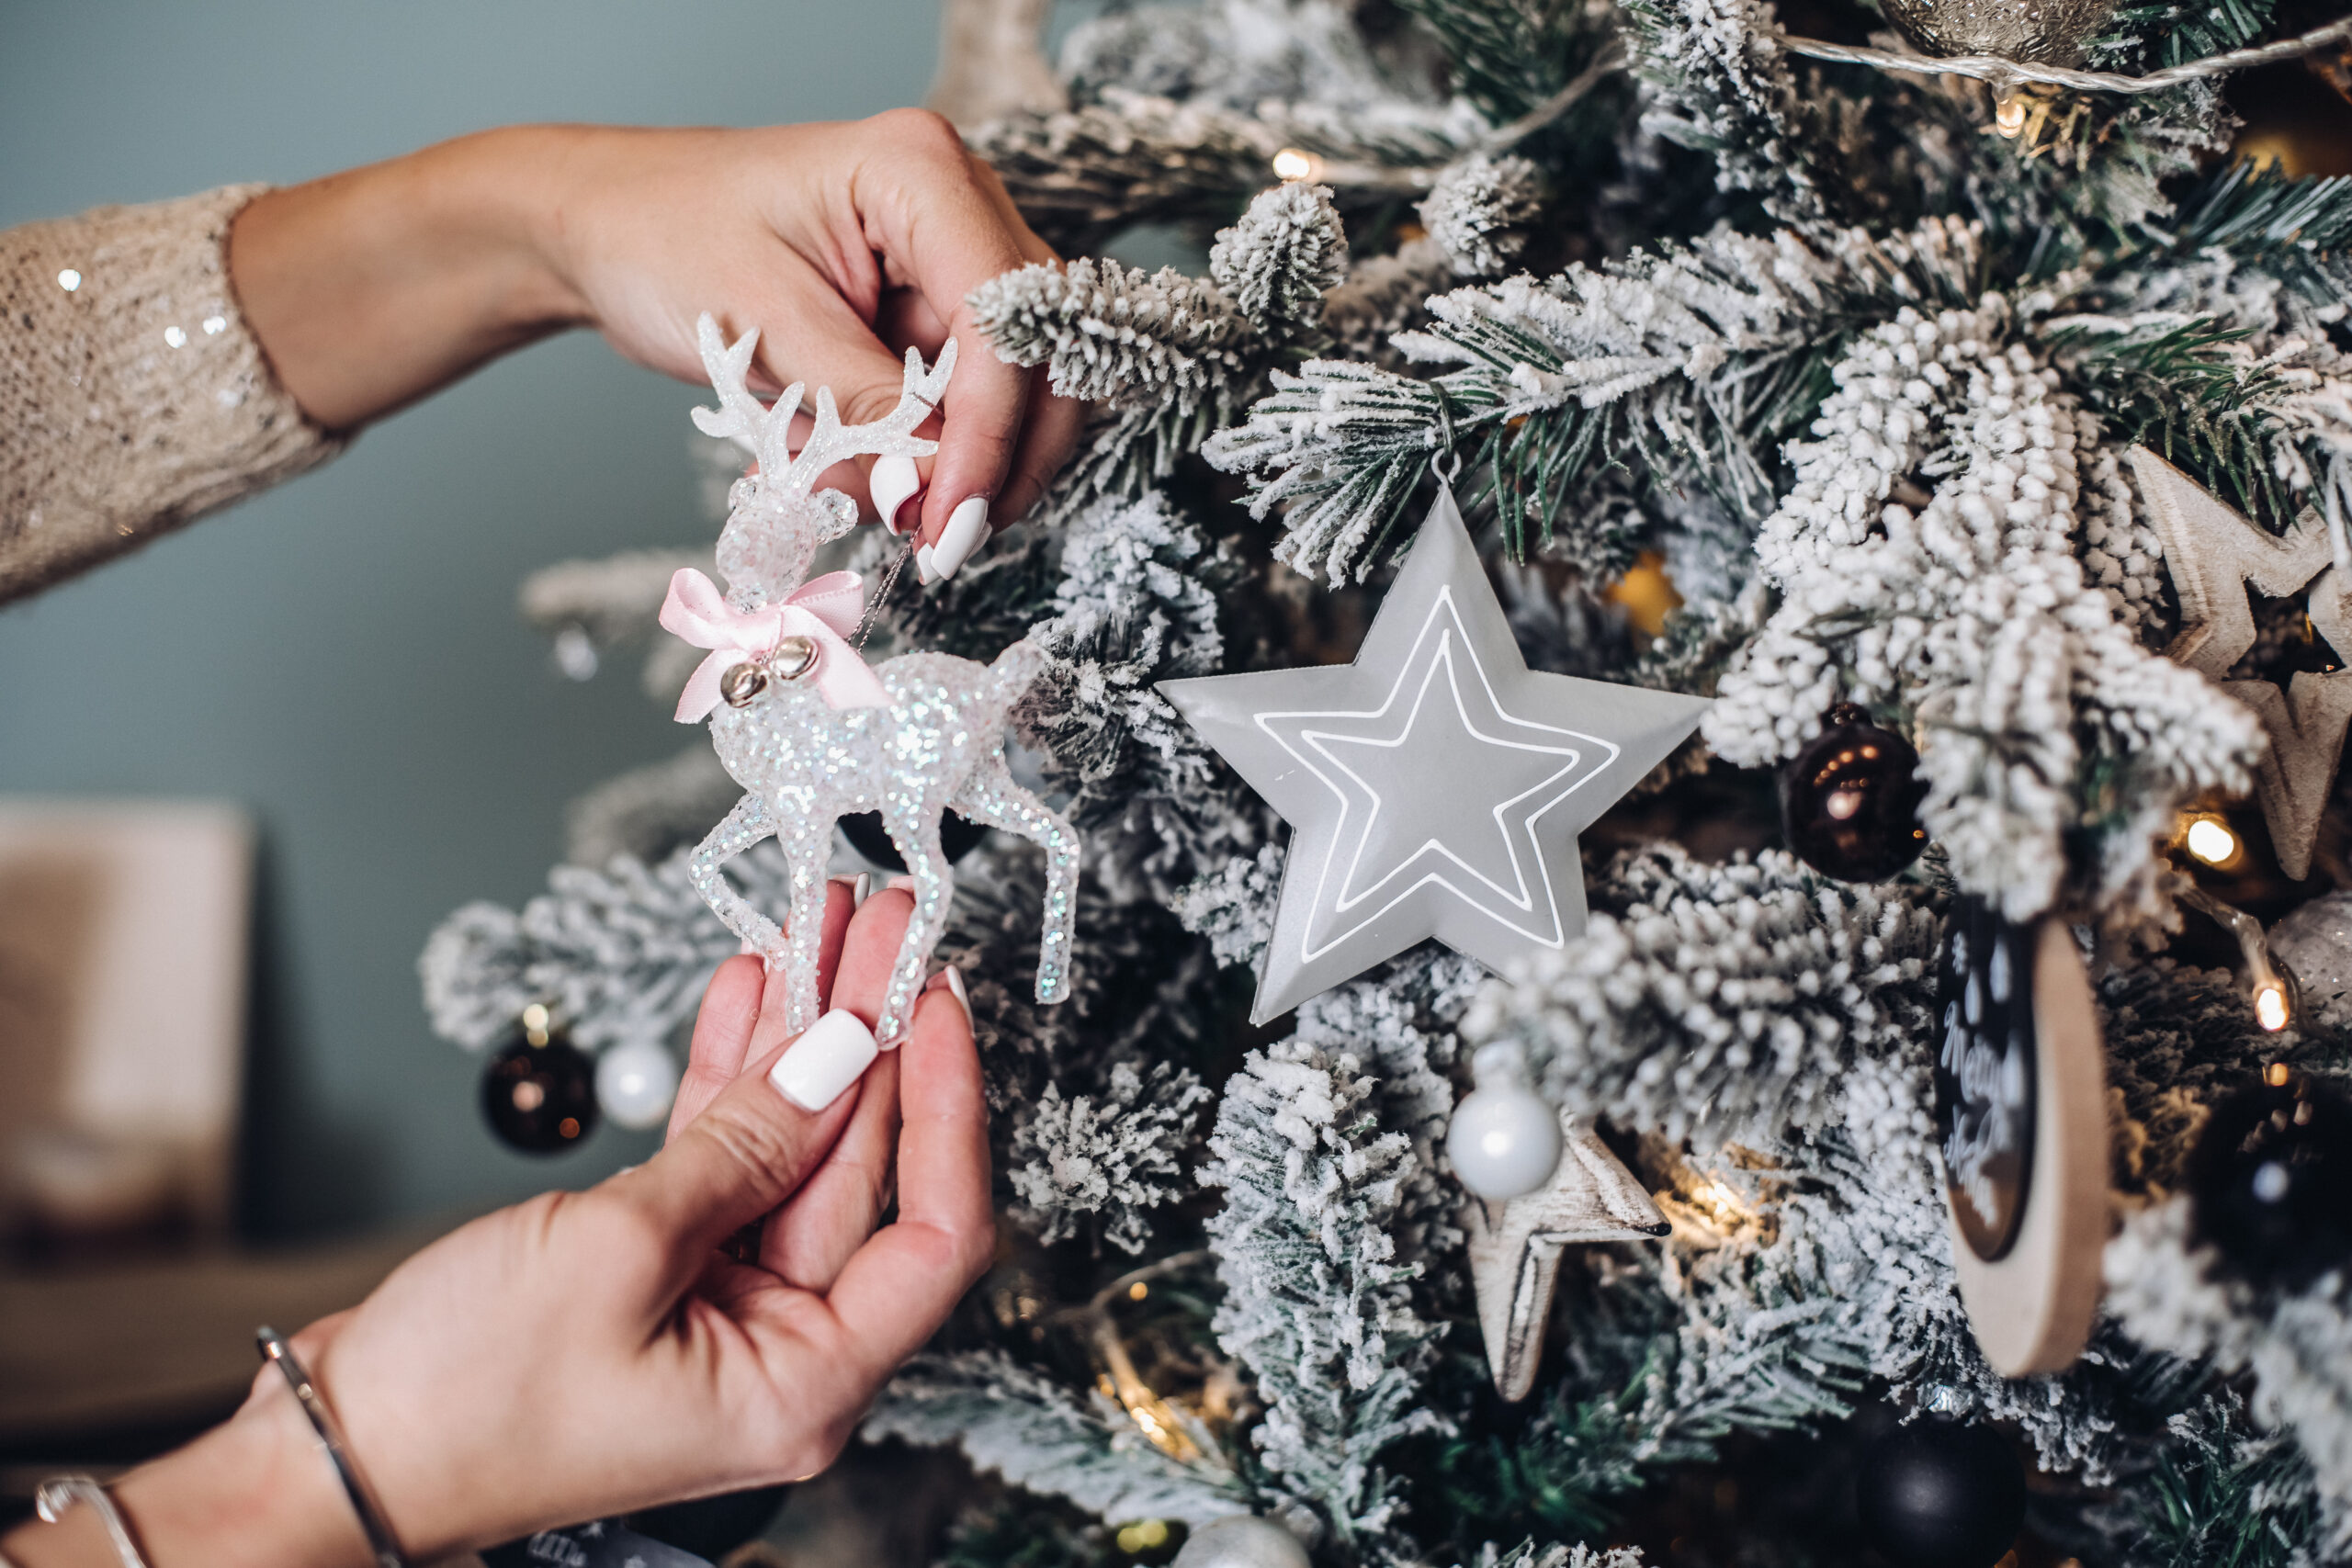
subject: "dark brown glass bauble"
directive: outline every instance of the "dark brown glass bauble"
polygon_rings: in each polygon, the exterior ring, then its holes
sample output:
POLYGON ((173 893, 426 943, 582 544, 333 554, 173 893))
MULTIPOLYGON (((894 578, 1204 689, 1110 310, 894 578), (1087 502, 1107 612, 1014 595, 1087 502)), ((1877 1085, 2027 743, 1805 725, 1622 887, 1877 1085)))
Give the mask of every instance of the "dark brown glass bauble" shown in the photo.
POLYGON ((2300 1290, 2352 1258, 2352 1099, 2328 1080, 2281 1072, 2282 1083, 2258 1082, 2233 1091, 2214 1105, 2185 1168, 2196 1237, 2216 1248, 2229 1271, 2256 1287, 2300 1290))
POLYGON ((2028 1497, 2023 1468, 2012 1446, 1992 1428, 1926 1417, 1892 1433, 1875 1444, 1857 1476, 1857 1510, 1865 1538, 1887 1561, 1911 1568, 1991 1568, 2009 1551, 2022 1525, 2028 1497))
POLYGON ((1901 735, 1873 724, 1860 706, 1843 703, 1830 710, 1826 729, 1786 766, 1781 779, 1783 832, 1790 851, 1816 869, 1841 881, 1883 881, 1914 862, 1928 841, 1917 812, 1928 788, 1917 771, 1917 753, 1901 735))
MULTIPOLYGON (((888 834, 878 811, 845 815, 839 819, 839 828, 854 850, 878 869, 892 873, 905 873, 907 865, 888 834)), ((942 851, 951 864, 959 862, 986 837, 989 829, 951 811, 943 813, 941 827, 942 851)))
POLYGON ((531 1034, 519 1030, 514 1040, 492 1057, 481 1079, 481 1101, 484 1113, 497 1137, 513 1148, 533 1154, 554 1154, 577 1145, 594 1130, 598 1115, 594 1059, 572 1045, 561 1032, 543 1034, 544 1043, 533 1043, 531 1034))

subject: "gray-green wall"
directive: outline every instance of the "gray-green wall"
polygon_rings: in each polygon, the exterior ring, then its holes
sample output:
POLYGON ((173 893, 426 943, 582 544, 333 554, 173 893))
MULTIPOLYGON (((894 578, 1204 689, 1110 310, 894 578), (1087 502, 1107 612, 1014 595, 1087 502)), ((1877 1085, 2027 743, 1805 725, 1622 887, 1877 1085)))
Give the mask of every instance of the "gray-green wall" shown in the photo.
MULTIPOLYGON (((494 1145, 473 1107, 477 1062, 428 1033, 418 999, 413 960, 435 921, 464 900, 527 898, 560 852, 561 806, 584 785, 676 750, 682 739, 621 668, 583 687, 562 681, 512 607, 518 579, 553 558, 704 538, 686 449, 692 390, 624 364, 592 335, 537 346, 370 432, 338 463, 0 616, 0 793, 228 796, 252 810, 264 831, 262 947, 244 1213, 256 1234, 287 1235, 430 1213, 586 1181, 645 1154, 650 1140, 603 1128, 583 1152, 532 1162, 494 1145)), ((492 124, 537 118, 684 125, 855 117, 921 99, 935 59, 934 0, 400 0, 394 4, 277 0, 6 0, 0 20, 0 225, 256 178, 288 183, 492 124)))

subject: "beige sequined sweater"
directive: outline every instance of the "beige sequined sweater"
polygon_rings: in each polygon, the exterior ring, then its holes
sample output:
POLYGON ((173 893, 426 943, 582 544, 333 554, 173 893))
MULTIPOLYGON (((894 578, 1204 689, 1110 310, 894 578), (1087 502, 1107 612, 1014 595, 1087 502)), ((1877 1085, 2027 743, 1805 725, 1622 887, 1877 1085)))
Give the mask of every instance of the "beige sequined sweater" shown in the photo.
POLYGON ((226 242, 233 216, 266 186, 247 184, 149 206, 110 208, 0 231, 0 310, 5 310, 5 349, 0 349, 0 602, 33 592, 337 455, 345 442, 313 426, 277 381, 238 309, 227 270, 226 242))

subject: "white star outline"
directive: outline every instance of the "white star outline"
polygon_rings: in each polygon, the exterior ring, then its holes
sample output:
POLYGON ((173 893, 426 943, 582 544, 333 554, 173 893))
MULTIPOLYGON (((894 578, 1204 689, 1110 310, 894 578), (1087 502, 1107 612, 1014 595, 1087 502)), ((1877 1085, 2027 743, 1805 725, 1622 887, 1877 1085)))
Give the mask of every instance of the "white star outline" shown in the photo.
MULTIPOLYGON (((1344 842, 1352 805, 1347 791, 1317 765, 1317 757, 1352 782, 1372 801, 1340 883, 1341 896, 1328 907, 1334 918, 1373 899, 1385 884, 1432 849, 1521 912, 1534 914, 1537 903, 1520 857, 1520 831, 1533 844, 1535 822, 1617 760, 1622 749, 1606 739, 1518 717, 1503 707, 1472 643, 1448 584, 1440 589, 1391 689, 1378 708, 1364 713, 1319 710, 1260 713, 1253 717, 1260 729, 1340 797, 1340 814, 1333 830, 1333 845, 1344 842), (1566 756, 1568 761, 1548 779, 1496 806, 1493 814, 1510 859, 1516 891, 1488 878, 1437 839, 1429 840, 1383 879, 1351 898, 1346 897, 1382 802, 1376 790, 1317 743, 1325 739, 1395 748, 1409 736, 1441 665, 1463 727, 1487 745, 1566 756), (1606 757, 1525 816, 1516 833, 1505 818, 1510 809, 1576 772, 1584 753, 1577 746, 1544 746, 1487 734, 1474 722, 1463 704, 1454 651, 1457 642, 1494 714, 1521 728, 1544 731, 1605 750, 1606 757), (1301 728, 1299 736, 1316 753, 1311 757, 1273 728, 1274 720, 1378 719, 1389 713, 1418 668, 1421 678, 1404 727, 1391 741, 1301 728), (1423 650, 1434 632, 1440 645, 1422 668, 1423 650), (1437 626, 1442 613, 1451 625, 1437 626)), ((1541 945, 1556 949, 1565 945, 1564 925, 1549 875, 1537 875, 1550 928, 1519 922, 1472 896, 1439 870, 1432 870, 1318 945, 1312 939, 1313 912, 1302 925, 1301 961, 1312 962, 1360 932, 1422 886, 1434 882, 1478 911, 1541 945)), ((1310 911, 1321 913, 1336 854, 1324 857, 1310 911)))

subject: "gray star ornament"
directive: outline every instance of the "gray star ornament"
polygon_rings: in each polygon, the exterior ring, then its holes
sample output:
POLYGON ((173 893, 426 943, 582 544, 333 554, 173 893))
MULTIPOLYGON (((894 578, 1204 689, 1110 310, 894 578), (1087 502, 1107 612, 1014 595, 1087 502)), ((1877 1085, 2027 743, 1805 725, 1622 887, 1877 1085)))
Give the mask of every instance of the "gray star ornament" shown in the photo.
POLYGON ((1263 1023, 1430 936, 1498 971, 1521 956, 1560 948, 1584 932, 1588 915, 1576 837, 1693 732, 1708 699, 1529 671, 1450 491, 1442 489, 1352 663, 1163 682, 1159 688, 1199 733, 1293 828, 1273 929, 1252 1012, 1263 1023))

